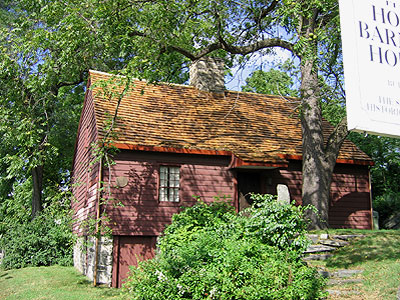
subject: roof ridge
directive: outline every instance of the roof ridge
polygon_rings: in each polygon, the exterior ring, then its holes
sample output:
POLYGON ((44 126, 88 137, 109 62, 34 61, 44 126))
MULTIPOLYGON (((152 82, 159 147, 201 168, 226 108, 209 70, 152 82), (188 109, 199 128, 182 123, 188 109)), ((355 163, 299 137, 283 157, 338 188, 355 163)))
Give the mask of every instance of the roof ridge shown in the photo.
MULTIPOLYGON (((175 86, 180 86, 188 88, 195 89, 195 87, 185 84, 172 83, 168 82, 161 81, 157 82, 150 82, 146 79, 142 79, 136 78, 134 76, 133 80, 144 82, 155 85, 160 84, 175 86)), ((108 73, 106 72, 89 69, 89 74, 92 73, 96 73, 100 75, 109 76, 113 76, 122 77, 126 78, 126 76, 124 75, 108 73)))

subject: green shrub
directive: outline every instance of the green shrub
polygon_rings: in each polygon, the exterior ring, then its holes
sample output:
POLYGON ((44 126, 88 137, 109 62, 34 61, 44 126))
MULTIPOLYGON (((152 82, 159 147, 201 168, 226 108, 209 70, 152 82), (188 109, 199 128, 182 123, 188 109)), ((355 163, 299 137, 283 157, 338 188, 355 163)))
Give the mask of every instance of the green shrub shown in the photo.
POLYGON ((296 206, 294 204, 284 204, 278 202, 276 196, 270 195, 255 194, 250 195, 254 202, 253 207, 244 213, 250 216, 245 221, 245 231, 246 235, 254 236, 262 240, 263 243, 273 246, 277 246, 281 249, 291 250, 295 250, 301 253, 306 250, 310 242, 306 236, 308 223, 303 217, 305 210, 314 209, 310 206, 296 206))
POLYGON ((132 267, 130 275, 124 287, 135 300, 194 299, 252 300, 267 299, 318 299, 322 294, 323 281, 312 268, 307 267, 300 259, 300 246, 293 247, 293 241, 304 235, 303 222, 299 220, 301 209, 275 206, 276 202, 268 196, 255 196, 257 205, 245 213, 237 215, 230 206, 222 202, 217 202, 210 205, 199 203, 193 207, 185 209, 181 214, 174 216, 172 224, 167 228, 159 244, 160 250, 154 259, 140 263, 138 267, 132 267), (281 213, 289 224, 277 226, 273 226, 264 219, 274 212, 281 213), (256 229, 257 224, 265 227, 256 229), (280 245, 274 245, 276 239, 280 245))
POLYGON ((207 204, 199 200, 195 206, 187 207, 179 214, 173 215, 171 224, 166 228, 159 244, 159 248, 163 251, 169 251, 167 250, 179 246, 184 246, 188 241, 193 239, 193 233, 200 230, 211 227, 218 227, 219 224, 226 224, 233 217, 235 210, 231 204, 217 197, 215 202, 207 204))
POLYGON ((9 230, 4 234, 0 240, 0 248, 5 251, 5 256, 2 262, 2 266, 6 269, 16 268, 20 268, 28 266, 45 266, 57 264, 62 265, 72 265, 73 235, 71 229, 71 218, 68 210, 58 210, 51 206, 45 209, 41 214, 31 221, 20 223, 11 224, 9 230))
POLYGON ((399 213, 400 211, 400 193, 393 192, 389 191, 388 191, 383 195, 379 196, 374 199, 373 206, 374 210, 378 211, 379 215, 379 224, 380 228, 385 228, 385 223, 391 216, 399 213))

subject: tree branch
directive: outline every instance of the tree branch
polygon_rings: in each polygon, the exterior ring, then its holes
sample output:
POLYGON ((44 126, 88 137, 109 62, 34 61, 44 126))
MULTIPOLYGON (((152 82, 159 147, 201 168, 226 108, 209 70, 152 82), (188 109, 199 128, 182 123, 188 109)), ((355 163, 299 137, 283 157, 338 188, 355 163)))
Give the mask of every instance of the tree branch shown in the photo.
POLYGON ((276 0, 274 0, 268 7, 261 11, 261 13, 258 19, 258 22, 264 18, 275 9, 278 4, 278 1, 276 0))
POLYGON ((165 47, 168 49, 171 49, 183 55, 193 61, 201 57, 198 57, 189 51, 183 48, 177 46, 169 45, 165 47))
POLYGON ((84 75, 85 71, 81 71, 79 74, 79 78, 77 80, 68 82, 59 82, 56 86, 57 90, 61 88, 62 87, 66 86, 70 86, 77 85, 83 82, 84 82, 84 75))
MULTIPOLYGON (((226 51, 232 54, 237 54, 246 55, 257 51, 262 49, 275 47, 279 47, 288 50, 292 52, 294 51, 294 45, 291 43, 278 38, 273 38, 257 41, 251 44, 243 46, 236 46, 229 44, 219 35, 219 41, 214 43, 210 44, 194 53, 181 47, 173 45, 166 45, 158 41, 154 41, 160 43, 163 47, 167 49, 171 49, 180 53, 193 61, 199 59, 204 56, 216 50, 221 49, 226 51)), ((154 40, 147 34, 138 30, 134 30, 127 34, 131 37, 136 37, 136 36, 148 38, 154 40)))
POLYGON ((238 46, 230 45, 224 41, 225 40, 220 39, 220 42, 222 46, 221 50, 222 49, 232 54, 240 54, 244 55, 252 53, 262 49, 276 47, 280 47, 289 51, 293 52, 294 45, 292 43, 282 40, 278 38, 269 38, 271 39, 260 40, 262 41, 257 41, 252 44, 244 46, 238 46))

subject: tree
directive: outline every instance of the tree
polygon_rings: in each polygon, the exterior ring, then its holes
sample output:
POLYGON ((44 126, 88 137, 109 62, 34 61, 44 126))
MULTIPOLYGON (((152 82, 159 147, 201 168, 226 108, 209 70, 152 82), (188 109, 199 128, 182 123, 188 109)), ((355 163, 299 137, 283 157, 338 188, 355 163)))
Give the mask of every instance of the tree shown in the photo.
MULTIPOLYGON (((11 1, 5 0, 0 2, 0 133, 3 137, 0 141, 0 216, 15 215, 19 212, 29 212, 31 219, 36 216, 53 196, 66 187, 72 162, 76 133, 88 71, 90 68, 106 71, 119 70, 135 61, 129 47, 109 35, 117 34, 120 38, 124 29, 118 28, 111 30, 107 26, 110 20, 94 18, 103 11, 108 3, 97 5, 96 1, 35 1, 31 0, 11 1), (30 201, 26 200, 30 192, 30 201)), ((179 79, 181 73, 177 71, 177 81, 181 82, 187 78, 179 79)), ((22 222, 26 218, 21 215, 17 219, 22 222)), ((137 69, 138 74, 143 70, 137 69)))
MULTIPOLYGON (((59 96, 66 86, 75 87, 83 82, 83 77, 70 72, 67 78, 59 74, 63 62, 51 59, 54 55, 52 42, 49 38, 50 32, 30 19, 22 20, 25 13, 16 6, 9 7, 5 11, 12 12, 13 22, 6 26, 1 28, 0 42, 1 52, 0 84, 2 92, 0 93, 1 113, 0 130, 3 134, 1 144, 2 151, 6 151, 2 157, 2 162, 5 166, 2 178, 11 184, 6 187, 10 190, 3 190, 3 196, 10 197, 17 186, 27 181, 31 182, 32 191, 31 195, 31 217, 34 218, 42 209, 44 178, 45 173, 51 173, 56 174, 65 170, 64 164, 60 169, 56 168, 57 164, 58 148, 54 146, 54 139, 58 138, 52 134, 55 130, 59 111, 60 100, 59 96), (48 171, 44 170, 47 164, 48 171)), ((72 121, 75 125, 77 115, 70 111, 69 116, 75 116, 72 121)), ((71 147, 65 147, 60 149, 68 149, 71 157, 71 147)), ((71 146, 68 142, 64 146, 71 146)))
POLYGON ((274 69, 270 69, 270 70, 266 72, 261 70, 257 70, 252 73, 251 76, 246 79, 246 85, 242 86, 242 90, 246 92, 253 92, 265 94, 287 96, 297 96, 297 90, 293 89, 293 81, 291 77, 286 73, 282 71, 274 69))
POLYGON ((40 11, 41 7, 37 3, 5 1, 1 7, 1 13, 7 16, 13 22, 3 23, 0 30, 0 95, 1 113, 0 130, 2 134, 1 147, 1 162, 3 166, 0 181, 1 194, 3 202, 10 198, 17 199, 16 192, 22 184, 31 191, 30 214, 32 219, 43 209, 43 199, 56 192, 68 178, 65 174, 70 167, 73 153, 74 139, 79 118, 81 103, 88 66, 94 66, 93 58, 98 51, 97 44, 83 31, 74 30, 83 26, 74 15, 64 19, 63 26, 57 27, 50 21, 61 17, 56 7, 52 7, 51 18, 48 11, 40 11), (47 22, 42 21, 47 17, 47 22), (85 48, 81 46, 85 42, 85 48))

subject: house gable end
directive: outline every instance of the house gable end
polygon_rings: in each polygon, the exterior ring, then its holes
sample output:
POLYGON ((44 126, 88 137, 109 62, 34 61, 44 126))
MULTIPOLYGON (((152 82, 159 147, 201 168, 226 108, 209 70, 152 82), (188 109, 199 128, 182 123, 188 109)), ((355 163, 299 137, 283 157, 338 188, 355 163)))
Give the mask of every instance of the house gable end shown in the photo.
POLYGON ((93 164, 92 146, 98 139, 98 131, 96 121, 95 111, 93 103, 93 94, 90 88, 90 79, 89 79, 79 123, 75 147, 72 169, 72 189, 74 196, 71 206, 74 211, 74 220, 73 229, 75 233, 82 234, 80 226, 82 221, 87 219, 95 213, 96 201, 98 191, 98 173, 99 169, 98 164, 93 164))

